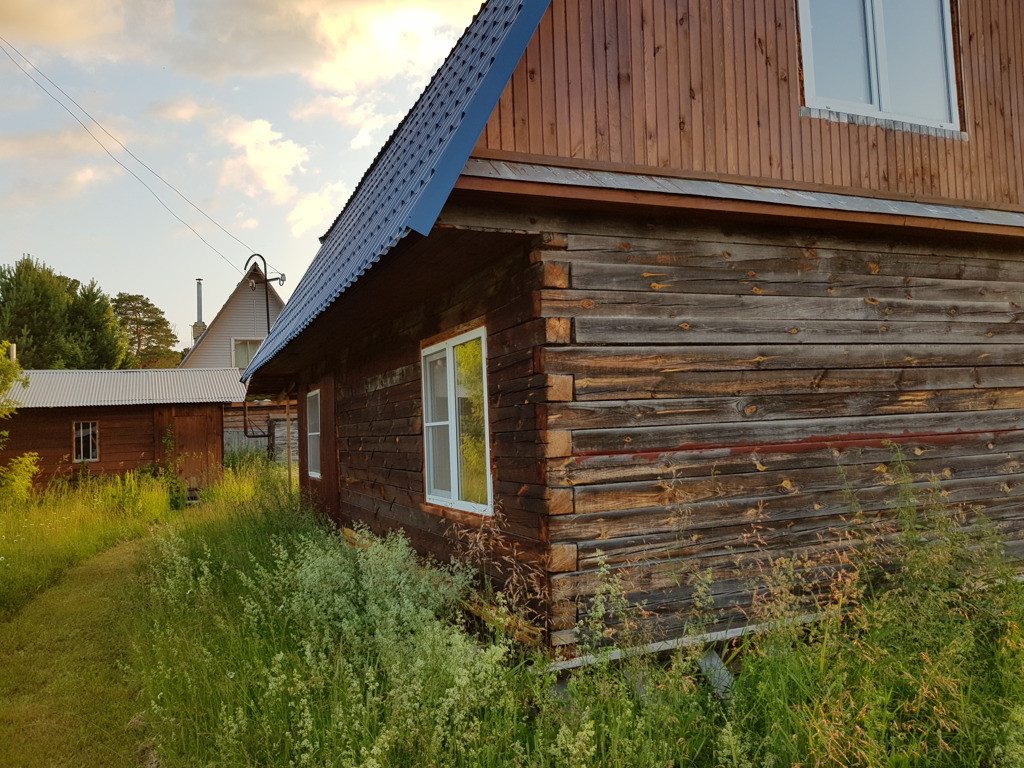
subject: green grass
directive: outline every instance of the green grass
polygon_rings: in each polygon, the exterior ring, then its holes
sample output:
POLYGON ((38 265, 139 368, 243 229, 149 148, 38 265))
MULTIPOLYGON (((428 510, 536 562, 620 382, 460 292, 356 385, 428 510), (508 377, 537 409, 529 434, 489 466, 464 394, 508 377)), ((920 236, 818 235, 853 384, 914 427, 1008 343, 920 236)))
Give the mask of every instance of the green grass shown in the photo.
MULTIPOLYGON (((582 630, 581 644, 598 662, 557 680, 540 653, 467 621, 461 607, 474 596, 472 574, 462 567, 424 566, 401 536, 364 538, 363 547, 352 547, 285 489, 282 469, 248 461, 226 471, 224 481, 151 537, 86 562, 0 627, 0 765, 131 765, 143 760, 163 766, 602 766, 1024 766, 1024 589, 1002 554, 998 536, 979 520, 968 535, 955 511, 894 489, 900 507, 898 524, 864 537, 846 552, 846 568, 815 598, 788 562, 777 561, 758 616, 775 624, 723 651, 738 674, 729 699, 718 698, 697 669, 701 649, 681 650, 669 658, 629 656, 613 664, 609 652, 641 642, 636 614, 611 571, 582 630), (126 592, 131 562, 141 552, 138 577, 126 592), (810 627, 793 620, 810 609, 821 617, 810 627)), ((710 586, 702 573, 697 595, 710 586)))
POLYGON ((167 520, 172 502, 166 484, 155 478, 128 473, 125 477, 88 477, 75 484, 66 483, 52 487, 44 494, 27 495, 21 498, 13 494, 0 499, 0 620, 11 616, 34 596, 57 581, 67 568, 102 551, 116 542, 141 536, 152 524, 167 520))
MULTIPOLYGON (((137 658, 163 767, 216 765, 533 766, 1020 766, 1024 759, 1024 592, 1000 552, 999 539, 982 524, 968 536, 952 511, 903 497, 900 523, 847 552, 847 567, 812 605, 788 563, 775 563, 776 578, 760 610, 775 626, 728 649, 731 661, 742 668, 728 700, 719 700, 698 671, 699 650, 680 651, 668 660, 634 656, 616 664, 609 660, 608 626, 631 627, 636 616, 610 575, 582 640, 599 661, 557 682, 542 656, 495 633, 482 637, 467 630, 458 607, 471 593, 471 579, 461 568, 422 567, 399 535, 354 549, 268 480, 250 495, 226 486, 207 502, 208 517, 159 540, 135 614, 146 617, 137 658), (810 628, 792 619, 812 609, 822 618, 810 628)), ((627 632, 612 639, 626 646, 642 639, 627 632)))
POLYGON ((131 652, 131 619, 124 607, 129 585, 136 575, 142 540, 121 544, 69 570, 65 579, 36 598, 8 622, 0 622, 0 765, 12 768, 62 767, 75 768, 151 766, 152 749, 141 714, 146 709, 140 686, 127 665, 131 652))

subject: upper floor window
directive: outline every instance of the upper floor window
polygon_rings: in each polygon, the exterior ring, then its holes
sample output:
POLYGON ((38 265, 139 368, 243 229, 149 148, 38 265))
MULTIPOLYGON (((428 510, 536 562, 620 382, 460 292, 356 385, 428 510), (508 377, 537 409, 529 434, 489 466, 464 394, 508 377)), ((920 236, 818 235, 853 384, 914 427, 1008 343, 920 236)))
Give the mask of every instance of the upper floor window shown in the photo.
POLYGON ((98 422, 73 422, 73 450, 74 462, 94 462, 99 460, 98 453, 98 422))
POLYGON ((426 348, 422 352, 425 444, 426 496, 428 502, 461 510, 491 515, 492 510, 486 382, 486 328, 479 328, 426 348))
POLYGON ((234 366, 243 369, 247 368, 257 351, 262 342, 260 339, 252 340, 240 340, 236 339, 234 342, 234 366))
POLYGON ((799 0, 800 30, 806 106, 810 107, 956 130, 960 128, 950 0, 799 0))
POLYGON ((306 400, 307 464, 307 470, 310 477, 321 478, 320 447, 321 417, 320 406, 320 390, 309 391, 306 400))

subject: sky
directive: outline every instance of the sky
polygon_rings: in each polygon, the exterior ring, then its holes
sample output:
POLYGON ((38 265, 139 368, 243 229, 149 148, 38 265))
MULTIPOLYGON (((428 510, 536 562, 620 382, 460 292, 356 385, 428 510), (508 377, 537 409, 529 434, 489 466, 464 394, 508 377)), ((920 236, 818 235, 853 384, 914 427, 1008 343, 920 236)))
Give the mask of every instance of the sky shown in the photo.
POLYGON ((477 0, 0 0, 0 265, 11 265, 27 253, 67 276, 86 282, 94 278, 111 297, 121 292, 145 295, 166 313, 184 347, 190 345, 190 327, 196 318, 196 278, 204 278, 204 320, 209 323, 240 279, 250 254, 265 256, 271 276, 287 275, 279 291, 286 300, 314 257, 324 233, 396 125, 421 92, 482 3, 477 0), (18 64, 72 110, 74 117, 29 78, 18 64))

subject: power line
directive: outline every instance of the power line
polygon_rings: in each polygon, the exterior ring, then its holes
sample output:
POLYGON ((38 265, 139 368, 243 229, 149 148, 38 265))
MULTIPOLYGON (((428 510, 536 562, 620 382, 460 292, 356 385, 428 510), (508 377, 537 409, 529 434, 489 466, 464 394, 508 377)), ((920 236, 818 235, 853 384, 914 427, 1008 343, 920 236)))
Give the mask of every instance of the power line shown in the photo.
MULTIPOLYGON (((113 135, 95 118, 62 88, 44 73, 15 46, 0 35, 0 41, 13 50, 36 72, 56 89, 123 150, 132 158, 214 225, 252 254, 254 249, 225 228, 162 176, 128 149, 126 145, 113 135)), ((12 56, 6 49, 0 46, 11 61, 35 84, 54 101, 70 114, 107 155, 142 184, 165 210, 191 231, 206 245, 241 274, 242 270, 203 237, 189 224, 168 207, 150 186, 113 154, 109 150, 77 115, 41 83, 12 56)))

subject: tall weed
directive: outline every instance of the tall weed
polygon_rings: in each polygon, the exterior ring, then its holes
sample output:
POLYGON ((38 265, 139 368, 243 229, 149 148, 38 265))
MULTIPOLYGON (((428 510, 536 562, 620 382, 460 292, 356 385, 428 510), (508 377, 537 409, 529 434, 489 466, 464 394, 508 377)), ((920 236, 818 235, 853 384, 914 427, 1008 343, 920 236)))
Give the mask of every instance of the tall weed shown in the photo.
MULTIPOLYGON (((163 765, 484 766, 1020 766, 1024 762, 1024 592, 995 532, 973 512, 950 510, 936 497, 919 499, 897 454, 893 524, 840 541, 825 588, 809 589, 794 562, 772 561, 759 611, 766 628, 737 641, 726 657, 737 677, 727 691, 716 690, 700 671, 705 648, 685 645, 665 659, 628 652, 644 642, 644 606, 630 602, 626 586, 610 570, 580 629, 580 647, 594 663, 559 677, 543 658, 497 631, 482 637, 465 627, 458 607, 471 597, 472 576, 462 567, 424 566, 399 534, 380 540, 363 532, 357 548, 302 508, 274 476, 254 467, 231 470, 177 532, 158 538, 135 613, 147 622, 139 634, 137 668, 143 676, 163 765)), ((686 575, 707 612, 713 584, 705 570, 686 575)), ((472 550, 502 554, 503 548, 489 544, 472 550)), ((699 610, 694 632, 706 626, 699 610)))

